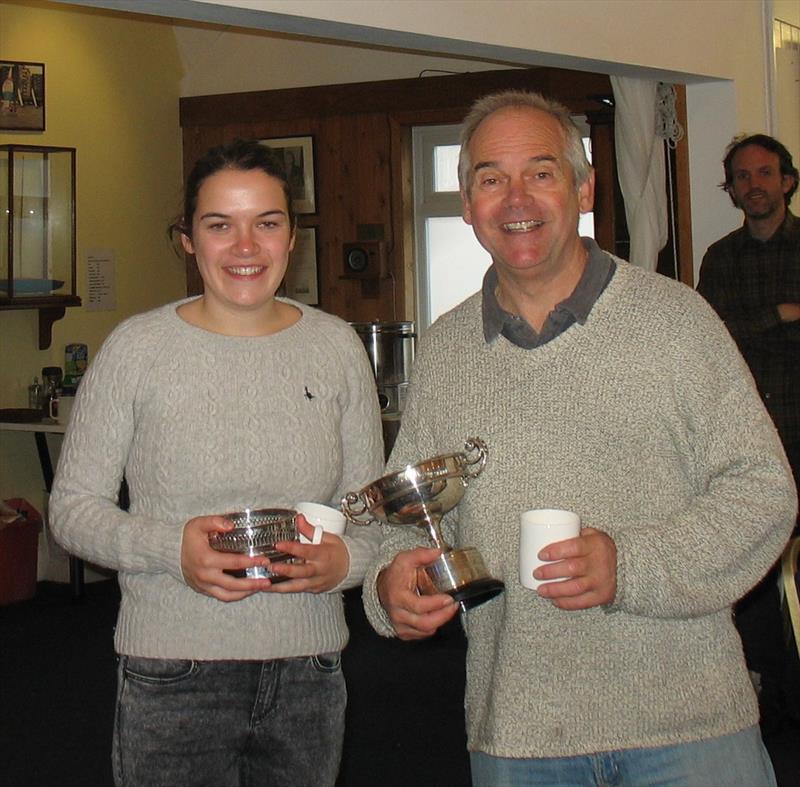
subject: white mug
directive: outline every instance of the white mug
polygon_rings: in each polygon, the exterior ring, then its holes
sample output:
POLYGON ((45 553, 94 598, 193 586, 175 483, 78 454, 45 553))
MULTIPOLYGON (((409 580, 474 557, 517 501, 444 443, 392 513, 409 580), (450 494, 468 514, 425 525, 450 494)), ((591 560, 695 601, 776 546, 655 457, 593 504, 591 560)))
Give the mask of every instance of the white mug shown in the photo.
POLYGON ((558 509, 535 509, 522 512, 520 522, 520 581, 523 586, 530 589, 537 589, 542 582, 558 580, 538 580, 533 577, 533 571, 548 561, 541 561, 537 556, 542 549, 550 544, 576 537, 580 534, 580 517, 574 512, 558 509))
POLYGON ((312 539, 309 539, 305 536, 298 532, 300 543, 305 544, 313 544, 315 545, 321 543, 323 534, 323 528, 317 525, 312 525, 314 529, 314 533, 312 539))
POLYGON ((326 532, 341 536, 345 531, 346 527, 346 519, 344 515, 341 511, 325 505, 313 502, 301 502, 294 506, 295 510, 304 516, 309 523, 320 528, 326 532))
POLYGON ((73 407, 75 401, 75 397, 71 395, 62 395, 52 398, 49 402, 49 415, 51 419, 55 420, 60 424, 66 425, 68 423, 73 407))

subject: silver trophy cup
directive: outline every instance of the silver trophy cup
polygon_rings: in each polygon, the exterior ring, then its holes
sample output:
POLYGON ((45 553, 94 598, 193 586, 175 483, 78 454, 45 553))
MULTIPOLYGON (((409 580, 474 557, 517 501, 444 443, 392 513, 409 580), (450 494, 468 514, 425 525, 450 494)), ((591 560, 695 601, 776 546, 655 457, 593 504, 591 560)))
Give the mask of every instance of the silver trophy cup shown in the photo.
POLYGON ((481 604, 502 592, 505 584, 490 575, 478 550, 473 547, 454 549, 443 538, 440 528, 441 518, 459 503, 469 481, 481 474, 486 462, 487 450, 484 442, 477 437, 466 441, 464 452, 437 456, 417 463, 373 482, 358 492, 350 492, 342 500, 342 509, 347 519, 355 524, 386 523, 393 525, 415 525, 424 529, 434 545, 442 550, 441 556, 424 570, 436 591, 447 593, 457 600, 464 611, 481 604))
MULTIPOLYGON (((264 509, 247 509, 222 515, 234 525, 234 529, 227 531, 211 532, 208 537, 210 546, 217 551, 244 554, 251 557, 266 556, 271 563, 288 562, 296 562, 292 556, 277 550, 275 546, 276 542, 300 540, 295 524, 296 511, 291 509, 268 508, 264 509)), ((244 569, 225 571, 232 576, 252 578, 270 578, 274 584, 285 581, 288 577, 274 575, 268 567, 255 566, 244 569)))

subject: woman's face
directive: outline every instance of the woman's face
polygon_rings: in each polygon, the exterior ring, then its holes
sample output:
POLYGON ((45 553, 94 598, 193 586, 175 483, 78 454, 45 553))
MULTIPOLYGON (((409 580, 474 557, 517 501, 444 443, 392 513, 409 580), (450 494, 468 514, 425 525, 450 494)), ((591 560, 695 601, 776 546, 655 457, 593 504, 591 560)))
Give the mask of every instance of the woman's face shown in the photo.
POLYGON ((256 310, 271 302, 284 276, 295 238, 290 225, 285 195, 280 181, 260 170, 242 170, 224 169, 206 178, 199 188, 196 209, 192 221, 192 237, 180 236, 184 249, 195 256, 205 287, 204 299, 209 307, 224 311, 256 310))

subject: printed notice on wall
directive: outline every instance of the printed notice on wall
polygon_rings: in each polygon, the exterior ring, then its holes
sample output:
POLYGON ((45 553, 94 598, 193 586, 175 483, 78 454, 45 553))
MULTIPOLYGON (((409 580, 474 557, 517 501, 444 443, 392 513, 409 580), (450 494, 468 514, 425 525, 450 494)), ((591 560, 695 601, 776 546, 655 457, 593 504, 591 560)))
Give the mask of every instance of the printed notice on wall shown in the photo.
POLYGON ((89 311, 112 311, 116 309, 116 288, 114 251, 105 249, 95 249, 87 252, 88 302, 85 307, 89 311))

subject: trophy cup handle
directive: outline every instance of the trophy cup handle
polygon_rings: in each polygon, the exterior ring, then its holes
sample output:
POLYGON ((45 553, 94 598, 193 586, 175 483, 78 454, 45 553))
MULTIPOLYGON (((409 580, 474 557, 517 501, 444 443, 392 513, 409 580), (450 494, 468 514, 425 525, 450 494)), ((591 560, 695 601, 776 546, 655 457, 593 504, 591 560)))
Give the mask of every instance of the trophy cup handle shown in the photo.
POLYGON ((342 511, 349 522, 358 525, 369 525, 380 521, 369 512, 367 501, 363 498, 363 492, 349 492, 342 498, 341 503, 342 511))
POLYGON ((464 445, 465 451, 467 455, 464 467, 464 480, 472 479, 478 476, 483 470, 486 463, 488 450, 484 441, 478 437, 474 437, 467 440, 464 445))

